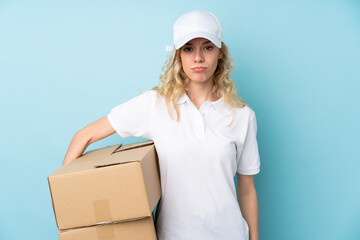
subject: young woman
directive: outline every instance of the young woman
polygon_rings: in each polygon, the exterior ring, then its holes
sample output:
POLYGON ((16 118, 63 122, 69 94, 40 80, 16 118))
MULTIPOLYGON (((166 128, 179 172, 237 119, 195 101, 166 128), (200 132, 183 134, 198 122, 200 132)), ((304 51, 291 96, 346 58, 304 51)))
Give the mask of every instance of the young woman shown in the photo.
POLYGON ((237 100, 235 86, 229 75, 232 68, 229 54, 226 46, 223 42, 220 24, 215 16, 209 12, 193 11, 180 17, 174 25, 174 49, 167 61, 158 86, 112 109, 108 115, 86 126, 74 135, 64 159, 64 165, 82 155, 88 145, 117 132, 121 137, 134 136, 149 138, 154 141, 159 160, 162 194, 157 210, 156 226, 158 240, 187 240, 191 239, 208 240, 258 240, 258 211, 257 196, 253 176, 261 170, 256 135, 257 128, 255 114, 243 101, 237 100), (238 185, 236 190, 233 178, 237 174, 238 185))

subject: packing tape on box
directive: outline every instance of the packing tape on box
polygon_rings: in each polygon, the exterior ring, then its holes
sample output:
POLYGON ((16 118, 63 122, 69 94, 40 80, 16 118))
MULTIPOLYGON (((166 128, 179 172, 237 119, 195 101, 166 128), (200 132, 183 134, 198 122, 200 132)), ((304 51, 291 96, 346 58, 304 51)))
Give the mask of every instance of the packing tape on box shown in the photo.
POLYGON ((97 234, 98 238, 98 240, 110 240, 115 239, 115 235, 112 222, 112 218, 110 206, 109 201, 108 199, 99 199, 101 200, 97 200, 93 201, 93 206, 95 218, 97 224, 101 224, 96 227, 97 234))
POLYGON ((108 199, 99 199, 101 200, 97 200, 93 201, 93 207, 96 223, 105 223, 110 222, 112 221, 112 217, 111 212, 109 201, 108 199))
POLYGON ((115 238, 114 228, 113 224, 104 224, 106 225, 101 225, 96 227, 97 232, 98 240, 114 240, 115 238))

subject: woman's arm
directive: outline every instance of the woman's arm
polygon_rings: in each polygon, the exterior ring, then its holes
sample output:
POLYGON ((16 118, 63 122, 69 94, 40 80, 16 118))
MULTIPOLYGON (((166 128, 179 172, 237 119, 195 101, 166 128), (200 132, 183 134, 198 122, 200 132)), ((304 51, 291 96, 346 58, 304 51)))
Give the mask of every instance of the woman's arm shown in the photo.
POLYGON ((251 175, 242 175, 237 173, 237 195, 241 211, 244 218, 248 224, 249 228, 249 240, 259 240, 259 233, 258 212, 258 208, 257 195, 254 182, 254 177, 251 175))
POLYGON ((108 121, 107 116, 99 119, 83 128, 76 133, 73 137, 66 153, 63 163, 63 165, 68 163, 81 156, 89 145, 92 143, 111 135, 115 133, 115 131, 108 121))

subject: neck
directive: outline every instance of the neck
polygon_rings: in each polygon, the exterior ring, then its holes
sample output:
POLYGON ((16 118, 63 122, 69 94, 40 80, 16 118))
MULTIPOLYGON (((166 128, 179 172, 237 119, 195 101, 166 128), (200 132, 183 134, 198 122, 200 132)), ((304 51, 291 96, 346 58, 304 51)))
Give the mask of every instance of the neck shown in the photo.
POLYGON ((215 101, 219 99, 214 93, 211 93, 213 86, 213 82, 211 81, 207 81, 202 83, 198 83, 191 81, 189 81, 188 88, 188 93, 187 93, 190 99, 197 108, 199 109, 202 104, 207 101, 215 101))

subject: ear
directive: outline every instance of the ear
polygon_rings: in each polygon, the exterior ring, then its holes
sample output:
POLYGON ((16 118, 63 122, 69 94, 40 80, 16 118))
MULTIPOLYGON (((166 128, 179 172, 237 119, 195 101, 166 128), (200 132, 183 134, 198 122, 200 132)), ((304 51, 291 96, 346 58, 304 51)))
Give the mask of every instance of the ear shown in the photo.
POLYGON ((220 50, 218 59, 222 59, 223 57, 223 52, 220 50))

